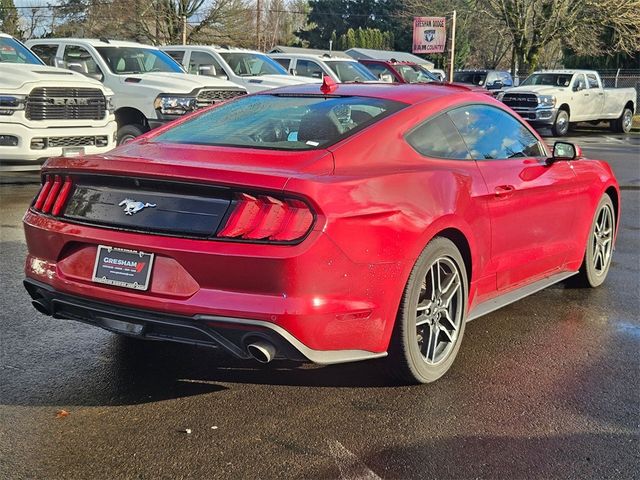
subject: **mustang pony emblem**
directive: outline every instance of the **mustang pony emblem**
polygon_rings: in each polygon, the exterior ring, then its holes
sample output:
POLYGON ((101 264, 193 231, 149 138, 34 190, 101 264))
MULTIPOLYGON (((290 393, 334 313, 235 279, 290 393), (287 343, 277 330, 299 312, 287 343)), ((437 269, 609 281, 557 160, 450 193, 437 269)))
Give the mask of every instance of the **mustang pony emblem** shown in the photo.
POLYGON ((156 207, 156 204, 146 203, 129 199, 124 199, 117 205, 126 207, 123 210, 126 215, 132 215, 146 208, 151 208, 156 207))

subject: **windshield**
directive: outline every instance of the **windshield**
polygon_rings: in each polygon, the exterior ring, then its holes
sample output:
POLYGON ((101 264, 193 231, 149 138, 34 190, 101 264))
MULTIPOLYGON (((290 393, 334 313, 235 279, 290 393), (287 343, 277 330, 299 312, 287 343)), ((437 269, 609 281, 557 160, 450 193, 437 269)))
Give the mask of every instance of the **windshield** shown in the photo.
POLYGON ((163 72, 184 73, 184 69, 167 54, 159 50, 149 48, 133 47, 96 47, 96 49, 113 73, 120 75, 131 74, 139 74, 153 72, 163 72))
POLYGON ((325 147, 345 138, 406 106, 402 103, 382 99, 358 97, 327 97, 320 95, 299 96, 269 95, 264 94, 244 97, 223 104, 174 127, 152 139, 153 142, 257 148, 283 150, 309 150, 325 147))
POLYGON ((378 80, 365 66, 357 62, 345 61, 324 61, 336 75, 341 82, 353 82, 374 81, 378 80))
POLYGON ((263 54, 244 52, 234 53, 219 53, 234 72, 236 74, 240 76, 280 75, 288 75, 287 71, 277 62, 263 54))
POLYGON ((436 81, 439 81, 433 74, 424 69, 417 65, 395 65, 395 68, 403 78, 405 82, 410 83, 428 83, 436 81))
POLYGON ((520 85, 543 85, 563 87, 567 87, 570 85, 573 74, 560 74, 540 73, 531 75, 520 85))
POLYGON ((459 83, 465 83, 471 85, 476 85, 483 86, 487 79, 487 74, 484 72, 457 72, 453 74, 453 81, 459 83))
POLYGON ((16 40, 10 37, 0 37, 0 62, 9 63, 28 64, 43 65, 42 61, 25 46, 16 40))

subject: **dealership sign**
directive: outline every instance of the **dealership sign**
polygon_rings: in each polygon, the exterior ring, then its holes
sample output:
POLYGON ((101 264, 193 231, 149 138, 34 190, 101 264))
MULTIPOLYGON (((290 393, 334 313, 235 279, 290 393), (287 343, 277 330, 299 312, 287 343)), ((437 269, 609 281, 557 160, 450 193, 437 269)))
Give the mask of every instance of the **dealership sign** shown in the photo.
POLYGON ((414 17, 413 36, 413 53, 420 53, 424 54, 433 53, 442 53, 445 51, 446 41, 445 17, 414 17))

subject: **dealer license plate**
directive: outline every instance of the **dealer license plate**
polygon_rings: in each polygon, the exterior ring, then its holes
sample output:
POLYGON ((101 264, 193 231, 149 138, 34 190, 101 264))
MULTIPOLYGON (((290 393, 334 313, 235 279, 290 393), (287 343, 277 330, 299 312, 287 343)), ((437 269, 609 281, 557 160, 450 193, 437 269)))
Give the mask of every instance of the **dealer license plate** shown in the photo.
POLYGON ((118 286, 143 291, 148 289, 150 276, 154 258, 154 254, 108 246, 103 245, 99 245, 97 251, 92 279, 94 282, 118 286))

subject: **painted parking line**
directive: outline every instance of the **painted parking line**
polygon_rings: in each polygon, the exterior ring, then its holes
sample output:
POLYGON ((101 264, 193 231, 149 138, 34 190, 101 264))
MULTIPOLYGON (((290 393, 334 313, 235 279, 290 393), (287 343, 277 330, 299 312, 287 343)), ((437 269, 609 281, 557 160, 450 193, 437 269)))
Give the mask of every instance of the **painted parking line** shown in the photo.
POLYGON ((340 472, 340 480, 383 480, 371 470, 362 462, 357 457, 357 456, 344 447, 338 440, 328 440, 329 450, 340 472))

